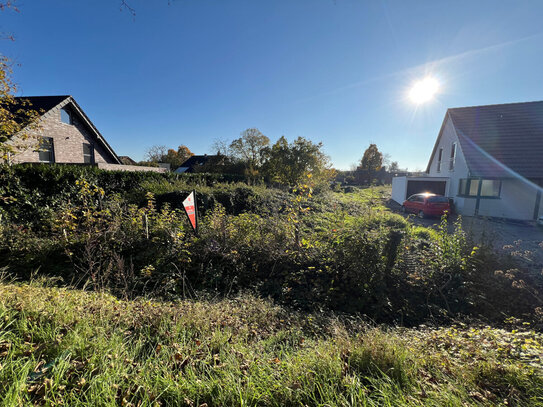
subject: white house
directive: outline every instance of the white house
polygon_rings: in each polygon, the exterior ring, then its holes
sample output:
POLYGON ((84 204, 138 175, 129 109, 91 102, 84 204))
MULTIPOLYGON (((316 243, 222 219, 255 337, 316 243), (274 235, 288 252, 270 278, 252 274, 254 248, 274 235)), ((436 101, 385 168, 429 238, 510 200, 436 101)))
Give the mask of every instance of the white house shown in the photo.
POLYGON ((484 216, 525 220, 533 220, 543 216, 543 205, 541 198, 543 187, 543 102, 533 102, 454 108, 448 109, 435 144, 426 172, 426 177, 398 177, 393 179, 392 199, 401 204, 411 194, 427 191, 438 193, 454 199, 456 213, 469 216, 484 216))

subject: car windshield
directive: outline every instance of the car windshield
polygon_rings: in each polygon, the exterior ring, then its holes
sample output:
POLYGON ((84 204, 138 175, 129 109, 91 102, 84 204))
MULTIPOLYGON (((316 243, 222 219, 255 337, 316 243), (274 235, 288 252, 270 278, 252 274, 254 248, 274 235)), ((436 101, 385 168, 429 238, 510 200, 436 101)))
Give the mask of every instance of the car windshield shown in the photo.
POLYGON ((447 203, 449 202, 448 198, 441 196, 433 196, 428 198, 428 202, 433 203, 447 203))

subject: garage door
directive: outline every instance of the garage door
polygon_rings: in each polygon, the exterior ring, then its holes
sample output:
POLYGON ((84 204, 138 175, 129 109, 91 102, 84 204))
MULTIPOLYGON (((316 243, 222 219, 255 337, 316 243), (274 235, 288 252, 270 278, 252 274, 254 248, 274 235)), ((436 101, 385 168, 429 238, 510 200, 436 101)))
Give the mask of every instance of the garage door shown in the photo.
POLYGON ((414 194, 428 192, 433 193, 439 195, 445 195, 446 187, 446 181, 428 181, 430 180, 420 181, 408 180, 407 191, 406 197, 409 197, 414 194))

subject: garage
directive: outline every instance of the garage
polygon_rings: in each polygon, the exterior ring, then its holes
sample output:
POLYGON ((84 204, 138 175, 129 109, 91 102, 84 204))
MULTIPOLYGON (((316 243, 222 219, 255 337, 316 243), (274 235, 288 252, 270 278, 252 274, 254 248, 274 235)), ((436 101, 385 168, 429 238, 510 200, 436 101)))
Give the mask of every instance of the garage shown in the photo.
POLYGON ((446 196, 449 179, 445 177, 438 177, 404 176, 402 177, 395 177, 392 181, 392 199, 398 203, 401 204, 410 196, 414 194, 426 192, 446 196))
POLYGON ((417 180, 407 180, 407 189, 406 198, 414 194, 426 192, 433 193, 437 195, 445 195, 446 187, 446 181, 439 181, 417 180))

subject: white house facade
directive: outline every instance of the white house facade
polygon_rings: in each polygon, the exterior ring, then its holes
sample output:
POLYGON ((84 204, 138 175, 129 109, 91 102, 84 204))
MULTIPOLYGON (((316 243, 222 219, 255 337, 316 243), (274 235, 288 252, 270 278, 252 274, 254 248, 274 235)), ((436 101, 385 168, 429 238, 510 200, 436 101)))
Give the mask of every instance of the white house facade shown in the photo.
POLYGON ((392 199, 400 203, 412 193, 418 193, 427 190, 453 198, 456 213, 468 216, 483 216, 524 220, 535 220, 543 215, 542 191, 543 183, 543 102, 522 103, 482 106, 448 109, 427 167, 426 176, 414 178, 394 179, 392 199), (435 184, 436 188, 416 188, 417 182, 421 185, 421 180, 428 180, 427 185, 435 184), (409 184, 414 186, 409 189, 403 185, 409 184))

